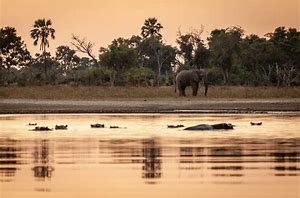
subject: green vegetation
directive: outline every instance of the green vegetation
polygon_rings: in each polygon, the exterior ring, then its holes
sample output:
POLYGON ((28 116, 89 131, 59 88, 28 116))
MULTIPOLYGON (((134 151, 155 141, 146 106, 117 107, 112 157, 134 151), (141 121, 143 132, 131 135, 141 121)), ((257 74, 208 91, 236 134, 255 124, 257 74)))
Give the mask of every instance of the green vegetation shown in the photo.
POLYGON ((72 38, 72 46, 63 45, 58 46, 54 57, 46 50, 49 46, 50 38, 55 39, 53 26, 51 20, 41 19, 36 20, 30 34, 34 44, 39 46, 42 54, 30 55, 24 43, 13 27, 4 27, 0 29, 0 86, 9 86, 13 85, 24 86, 60 85, 93 86, 97 85, 106 86, 135 86, 156 87, 173 85, 175 77, 178 71, 185 69, 204 68, 209 70, 208 79, 212 85, 266 86, 300 86, 300 32, 295 28, 280 27, 262 37, 255 35, 245 35, 242 27, 231 27, 224 29, 214 29, 205 41, 202 37, 203 27, 196 29, 184 34, 179 31, 176 41, 177 47, 166 44, 160 31, 165 27, 155 18, 147 18, 142 26, 139 35, 133 35, 129 38, 116 38, 106 47, 102 47, 95 53, 94 44, 90 41, 75 35, 72 38), (84 53, 87 57, 79 57, 76 52, 84 53))
MULTIPOLYGON (((0 87, 0 99, 38 99, 61 100, 108 100, 112 99, 117 100, 132 100, 139 99, 156 100, 180 100, 184 99, 174 92, 174 87, 167 86, 155 87, 139 87, 117 86, 113 87, 107 86, 67 86, 63 85, 53 86, 48 85, 46 86, 33 86, 21 87, 17 86, 5 87, 0 87)), ((214 86, 209 89, 207 97, 204 97, 204 93, 203 86, 200 90, 199 96, 191 98, 191 93, 188 93, 190 97, 186 98, 190 100, 203 100, 229 98, 236 99, 236 98, 243 99, 252 99, 256 98, 258 99, 281 98, 300 98, 300 87, 253 87, 231 86, 214 86)), ((187 91, 192 92, 189 88, 187 91)))

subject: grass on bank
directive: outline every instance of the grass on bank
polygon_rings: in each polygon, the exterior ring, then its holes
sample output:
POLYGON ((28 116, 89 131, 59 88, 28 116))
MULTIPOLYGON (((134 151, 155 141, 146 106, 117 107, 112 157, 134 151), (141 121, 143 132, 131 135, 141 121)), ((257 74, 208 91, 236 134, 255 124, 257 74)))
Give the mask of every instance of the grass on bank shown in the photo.
MULTIPOLYGON (((63 85, 61 86, 39 86, 17 87, 0 87, 0 99, 36 99, 59 100, 109 100, 113 99, 116 100, 139 99, 157 99, 166 100, 170 99, 174 100, 183 98, 178 96, 178 92, 174 94, 174 87, 112 87, 90 86, 67 86, 63 85)), ((220 99, 224 98, 228 99, 233 98, 249 99, 276 98, 300 98, 300 87, 252 87, 230 86, 210 86, 208 92, 208 96, 204 98, 204 91, 203 87, 200 89, 197 97, 191 97, 191 87, 187 87, 187 92, 188 98, 195 99, 220 99)))

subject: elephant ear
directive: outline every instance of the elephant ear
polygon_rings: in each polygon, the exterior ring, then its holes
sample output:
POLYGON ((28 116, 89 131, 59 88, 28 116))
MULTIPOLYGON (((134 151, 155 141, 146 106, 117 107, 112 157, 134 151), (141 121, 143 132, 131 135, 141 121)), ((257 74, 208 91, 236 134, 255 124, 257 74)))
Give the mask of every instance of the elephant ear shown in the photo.
POLYGON ((203 77, 198 74, 200 74, 199 71, 195 70, 192 70, 190 74, 190 80, 194 82, 200 82, 202 78, 203 77))

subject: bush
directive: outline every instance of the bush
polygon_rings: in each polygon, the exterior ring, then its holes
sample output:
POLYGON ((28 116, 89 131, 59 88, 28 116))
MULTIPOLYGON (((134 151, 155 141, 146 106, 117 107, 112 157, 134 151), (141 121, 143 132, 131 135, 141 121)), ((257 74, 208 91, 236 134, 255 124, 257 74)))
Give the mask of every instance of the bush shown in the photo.
POLYGON ((82 71, 82 73, 79 78, 81 83, 83 84, 90 85, 108 85, 110 81, 112 71, 110 69, 103 67, 100 68, 94 67, 90 68, 88 68, 82 71))
POLYGON ((223 76, 222 71, 218 68, 214 67, 210 69, 208 73, 208 79, 209 83, 213 84, 214 85, 222 85, 223 83, 223 76))
POLYGON ((233 65, 232 68, 231 82, 229 82, 233 85, 251 85, 254 83, 250 83, 255 79, 252 79, 251 74, 247 71, 240 65, 233 65))
POLYGON ((154 77, 154 73, 150 68, 138 67, 133 67, 123 74, 124 79, 126 84, 130 85, 139 86, 151 86, 151 79, 155 78, 154 77))

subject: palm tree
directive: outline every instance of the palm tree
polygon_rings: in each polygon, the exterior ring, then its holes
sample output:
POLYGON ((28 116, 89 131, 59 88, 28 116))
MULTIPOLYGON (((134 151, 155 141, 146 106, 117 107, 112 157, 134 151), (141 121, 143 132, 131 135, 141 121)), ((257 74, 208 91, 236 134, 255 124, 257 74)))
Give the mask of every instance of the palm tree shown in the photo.
POLYGON ((164 28, 163 27, 158 21, 156 18, 147 18, 149 19, 145 20, 144 24, 141 29, 142 31, 141 33, 144 39, 145 38, 154 37, 159 39, 159 41, 162 37, 162 35, 160 33, 160 29, 164 28))
POLYGON ((160 32, 160 31, 163 27, 158 21, 156 18, 149 18, 145 20, 144 24, 141 29, 141 34, 143 38, 142 45, 148 46, 146 48, 146 49, 151 51, 150 54, 151 58, 157 62, 157 70, 155 73, 155 77, 156 85, 159 86, 160 84, 161 69, 164 61, 162 60, 163 52, 162 50, 164 45, 162 41, 162 36, 160 32))
POLYGON ((43 19, 39 19, 34 22, 34 29, 31 30, 31 34, 30 35, 34 40, 34 45, 36 46, 40 39, 40 50, 44 53, 46 52, 46 48, 49 47, 49 39, 48 41, 49 34, 53 40, 54 38, 55 40, 54 32, 55 34, 55 30, 51 27, 52 25, 52 23, 50 19, 48 20, 43 19))
POLYGON ((34 22, 34 27, 31 31, 30 35, 34 40, 34 44, 35 46, 38 45, 39 40, 40 42, 40 50, 44 53, 42 54, 44 57, 44 67, 45 77, 46 81, 48 79, 47 70, 46 56, 47 56, 46 52, 46 48, 49 47, 49 39, 48 41, 49 34, 53 40, 54 38, 55 40, 54 32, 55 34, 55 30, 52 27, 52 23, 50 19, 49 20, 43 19, 39 19, 34 22))

